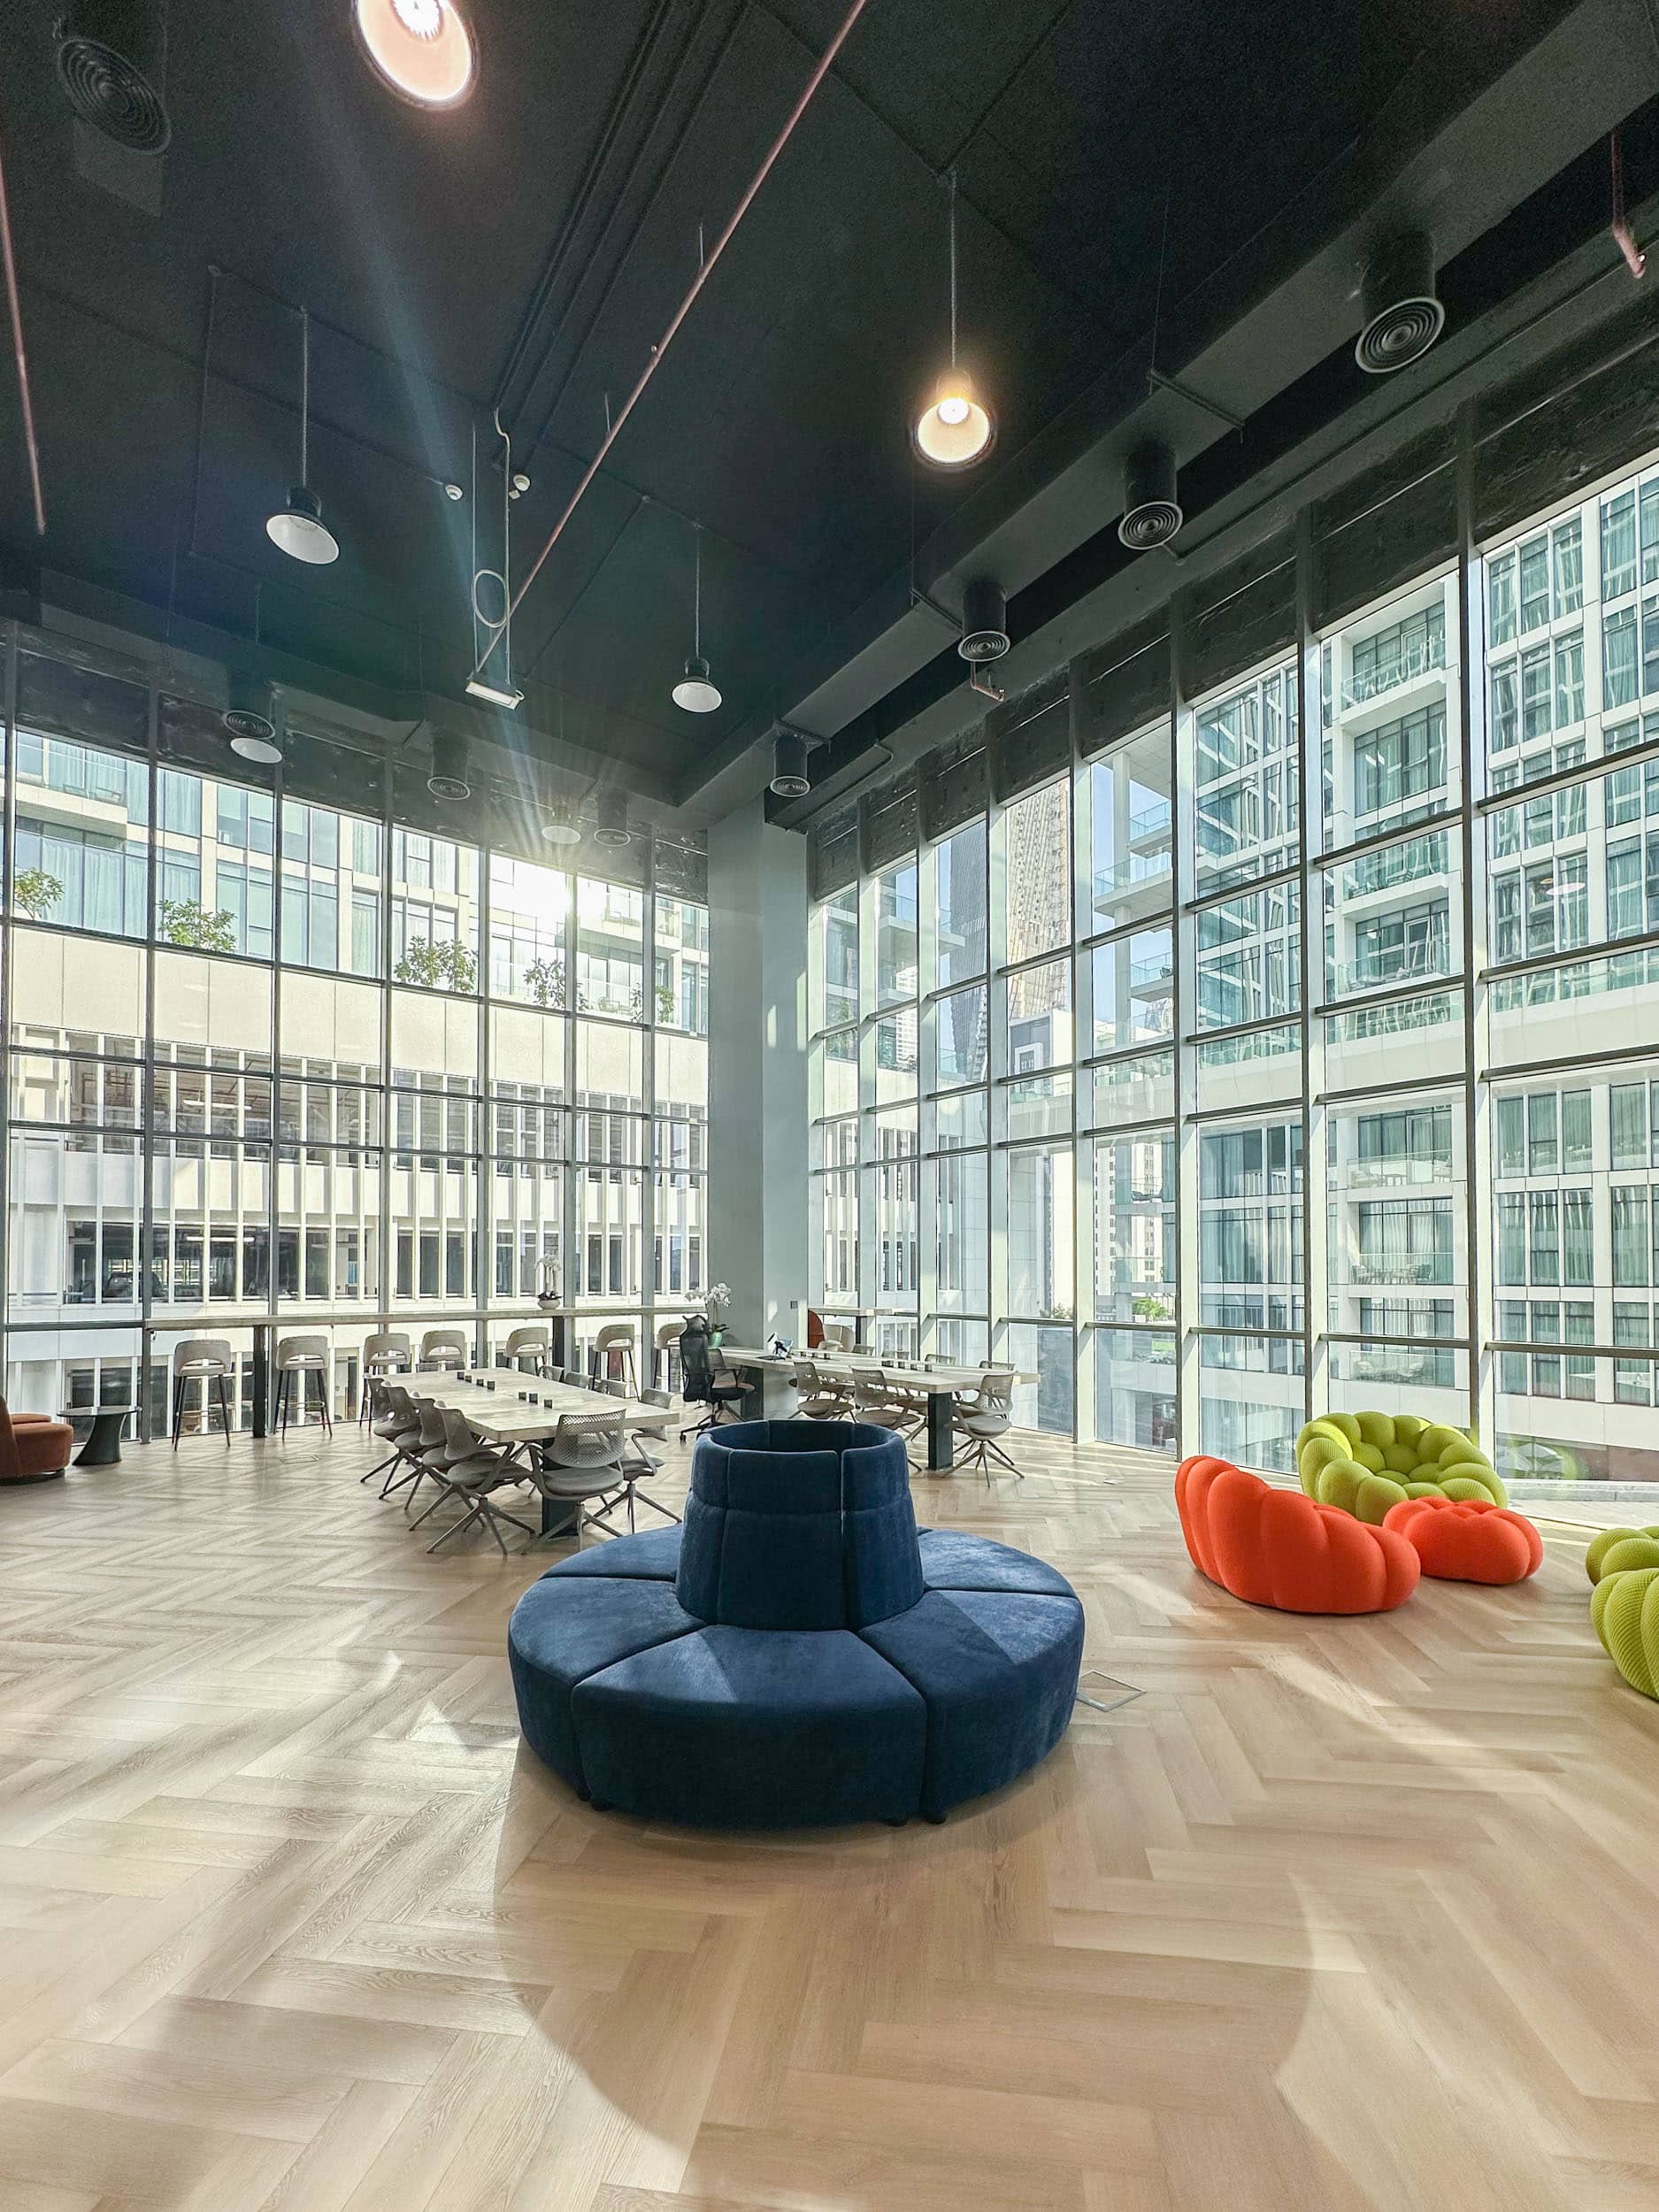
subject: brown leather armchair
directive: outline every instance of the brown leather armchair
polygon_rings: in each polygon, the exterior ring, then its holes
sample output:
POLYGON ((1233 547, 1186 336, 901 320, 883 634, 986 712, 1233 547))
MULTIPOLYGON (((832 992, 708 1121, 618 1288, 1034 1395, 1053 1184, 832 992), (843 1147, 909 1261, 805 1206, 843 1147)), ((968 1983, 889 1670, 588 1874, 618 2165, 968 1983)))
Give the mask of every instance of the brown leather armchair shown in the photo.
POLYGON ((0 1399, 0 1486, 36 1483, 61 1476, 68 1463, 75 1444, 72 1425, 44 1415, 12 1414, 4 1399, 0 1399))

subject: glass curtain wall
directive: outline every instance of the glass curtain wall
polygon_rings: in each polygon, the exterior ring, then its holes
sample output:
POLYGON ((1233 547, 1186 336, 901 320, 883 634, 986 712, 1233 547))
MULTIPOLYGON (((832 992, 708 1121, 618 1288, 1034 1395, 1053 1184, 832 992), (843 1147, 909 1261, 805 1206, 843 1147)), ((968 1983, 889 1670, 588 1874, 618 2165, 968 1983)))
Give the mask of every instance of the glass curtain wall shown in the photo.
POLYGON ((544 1293, 570 1312, 568 1361, 581 1364, 606 1322, 634 1323, 641 1380, 649 1380, 656 1328, 698 1298, 706 1282, 708 918, 701 855, 666 847, 626 885, 540 863, 390 820, 379 764, 355 757, 352 780, 367 807, 326 806, 180 763, 219 758, 218 739, 163 752, 157 738, 180 710, 141 673, 116 674, 20 631, 5 641, 4 1031, 7 1048, 5 1395, 28 1409, 132 1405, 129 1432, 165 1432, 173 1348, 191 1335, 228 1339, 234 1354, 233 1420, 251 1418, 254 1328, 326 1337, 336 1415, 356 1411, 367 1333, 458 1327, 472 1356, 501 1346, 515 1323, 540 1320, 544 1293))
POLYGON ((815 1302, 874 1312, 878 1347, 1019 1363, 1023 1421, 1092 1440, 1289 1470, 1296 1430, 1315 1408, 1392 1408, 1479 1425, 1515 1475, 1659 1481, 1653 1419, 1659 1349, 1659 460, 1624 472, 1483 544, 1474 540, 1332 624, 1316 619, 1315 553, 1286 557, 1285 645, 1094 750, 1086 678, 1071 671, 1071 765, 818 902, 812 937, 815 1302))

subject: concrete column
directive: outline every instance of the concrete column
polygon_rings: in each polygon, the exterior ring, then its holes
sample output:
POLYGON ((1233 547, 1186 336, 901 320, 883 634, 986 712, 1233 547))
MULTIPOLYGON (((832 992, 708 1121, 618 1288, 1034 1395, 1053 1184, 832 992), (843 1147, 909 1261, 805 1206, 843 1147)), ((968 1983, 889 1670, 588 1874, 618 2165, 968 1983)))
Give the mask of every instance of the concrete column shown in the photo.
POLYGON ((733 1341, 758 1343, 775 1333, 803 1345, 808 1288, 807 841, 803 835, 767 826, 759 797, 711 827, 709 837, 710 942, 710 1103, 708 1279, 726 1282, 734 1293, 727 1323, 733 1341))

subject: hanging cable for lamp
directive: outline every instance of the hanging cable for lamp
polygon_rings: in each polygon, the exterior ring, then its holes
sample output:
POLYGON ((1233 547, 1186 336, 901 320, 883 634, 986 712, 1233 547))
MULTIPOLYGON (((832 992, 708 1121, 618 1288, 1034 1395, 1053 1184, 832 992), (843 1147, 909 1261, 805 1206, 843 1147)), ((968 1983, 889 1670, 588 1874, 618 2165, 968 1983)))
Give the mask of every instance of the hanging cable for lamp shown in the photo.
POLYGON ((975 393, 972 380, 958 360, 958 290, 957 178, 954 165, 945 178, 948 196, 949 337, 949 365, 937 381, 930 397, 911 425, 911 437, 919 457, 933 467, 949 471, 965 468, 983 458, 994 443, 995 426, 992 415, 975 393))

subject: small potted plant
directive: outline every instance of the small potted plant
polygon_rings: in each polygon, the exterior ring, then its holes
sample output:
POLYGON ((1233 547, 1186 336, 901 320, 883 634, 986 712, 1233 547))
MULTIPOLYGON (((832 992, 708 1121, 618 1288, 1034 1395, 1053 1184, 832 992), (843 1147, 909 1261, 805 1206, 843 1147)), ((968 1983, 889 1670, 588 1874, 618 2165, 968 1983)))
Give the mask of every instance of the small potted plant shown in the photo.
POLYGON ((724 1312, 731 1302, 733 1294, 729 1286, 718 1283, 710 1286, 705 1295, 704 1304, 708 1320, 710 1346, 718 1348, 724 1340, 724 1312))

